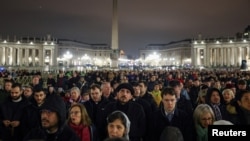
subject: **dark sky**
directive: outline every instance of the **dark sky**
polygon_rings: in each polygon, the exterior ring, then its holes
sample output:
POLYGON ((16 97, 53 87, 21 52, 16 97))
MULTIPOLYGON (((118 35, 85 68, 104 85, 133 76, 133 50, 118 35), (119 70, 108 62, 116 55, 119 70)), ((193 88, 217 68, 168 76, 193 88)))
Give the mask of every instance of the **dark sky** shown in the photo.
MULTIPOLYGON (((243 32, 244 28, 250 25, 250 0, 118 0, 119 29, 119 48, 124 50, 127 55, 138 57, 140 48, 144 48, 147 44, 168 43, 172 41, 176 41, 188 38, 196 38, 200 32, 203 37, 223 37, 233 36, 238 32, 243 32)), ((0 34, 3 38, 8 35, 13 36, 32 36, 43 37, 49 34, 56 38, 63 38, 81 41, 88 43, 102 43, 111 45, 112 7, 112 0, 2 0, 0 6, 0 34)))

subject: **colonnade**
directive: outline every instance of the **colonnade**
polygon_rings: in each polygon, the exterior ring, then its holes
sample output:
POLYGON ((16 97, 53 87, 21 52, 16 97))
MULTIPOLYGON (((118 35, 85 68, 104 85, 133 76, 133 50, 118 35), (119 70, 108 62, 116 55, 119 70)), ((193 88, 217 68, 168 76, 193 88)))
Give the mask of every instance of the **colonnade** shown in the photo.
POLYGON ((48 47, 50 48, 47 48, 38 44, 39 45, 18 45, 12 44, 14 45, 8 44, 0 44, 0 55, 1 53, 0 61, 0 65, 11 66, 44 66, 45 64, 50 65, 54 65, 54 59, 56 57, 53 57, 54 53, 54 48, 48 47))
POLYGON ((200 46, 194 46, 193 49, 193 54, 192 59, 194 66, 198 66, 217 67, 226 67, 224 66, 231 67, 229 66, 235 67, 239 67, 241 64, 243 59, 244 60, 248 60, 250 56, 250 45, 248 44, 243 45, 245 46, 213 46, 209 45, 205 46, 206 45, 200 46))

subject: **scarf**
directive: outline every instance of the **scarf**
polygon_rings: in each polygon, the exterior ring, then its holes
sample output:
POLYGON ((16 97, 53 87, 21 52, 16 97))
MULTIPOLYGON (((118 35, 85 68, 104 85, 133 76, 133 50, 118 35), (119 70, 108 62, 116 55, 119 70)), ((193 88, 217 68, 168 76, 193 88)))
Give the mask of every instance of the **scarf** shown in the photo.
POLYGON ((90 132, 89 127, 81 124, 82 125, 74 125, 73 123, 69 123, 69 125, 76 133, 79 137, 80 137, 81 141, 91 141, 90 136, 90 132))
POLYGON ((196 126, 197 140, 198 141, 208 141, 208 129, 207 128, 203 128, 199 125, 197 126, 196 126))
POLYGON ((74 103, 79 103, 83 102, 83 100, 81 96, 79 96, 76 101, 70 98, 69 101, 71 104, 74 103))

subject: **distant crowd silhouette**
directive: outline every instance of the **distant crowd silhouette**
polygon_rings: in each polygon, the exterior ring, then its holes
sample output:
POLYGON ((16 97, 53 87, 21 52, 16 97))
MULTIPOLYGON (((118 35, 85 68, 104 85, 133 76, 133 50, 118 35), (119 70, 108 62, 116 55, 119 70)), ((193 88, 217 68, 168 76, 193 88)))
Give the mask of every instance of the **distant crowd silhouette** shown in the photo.
POLYGON ((250 100, 250 71, 230 70, 220 70, 178 69, 176 70, 103 70, 73 71, 45 72, 21 70, 2 70, 0 74, 0 140, 7 141, 27 141, 31 140, 62 141, 112 141, 162 141, 170 138, 176 141, 208 141, 208 126, 225 124, 236 125, 250 125, 250 120, 249 116, 250 110, 249 104, 250 100))

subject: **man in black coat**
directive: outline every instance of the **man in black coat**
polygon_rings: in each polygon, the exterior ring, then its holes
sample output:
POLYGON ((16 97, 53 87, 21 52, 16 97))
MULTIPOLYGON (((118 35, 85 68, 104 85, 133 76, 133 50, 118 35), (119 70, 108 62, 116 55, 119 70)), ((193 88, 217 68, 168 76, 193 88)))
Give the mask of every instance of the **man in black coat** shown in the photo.
POLYGON ((34 92, 34 94, 30 100, 30 104, 24 109, 24 113, 22 117, 22 122, 21 122, 22 130, 24 137, 28 133, 33 129, 39 127, 41 127, 41 118, 40 114, 41 108, 45 101, 46 95, 45 90, 41 89, 35 89, 34 92))
POLYGON ((80 139, 77 135, 66 123, 66 106, 63 100, 60 96, 56 95, 50 95, 46 100, 41 109, 41 122, 42 128, 37 128, 31 131, 24 139, 24 141, 35 140, 57 141, 80 141, 80 139))
POLYGON ((110 101, 102 95, 101 88, 101 86, 97 84, 93 84, 92 86, 91 84, 90 91, 90 97, 89 101, 84 102, 83 105, 85 106, 88 113, 93 123, 96 124, 96 120, 100 117, 97 117, 98 112, 100 109, 104 109, 104 108, 110 101))
POLYGON ((179 128, 183 135, 185 141, 192 141, 195 139, 193 138, 194 132, 194 126, 192 118, 184 111, 181 109, 177 107, 177 97, 175 92, 173 88, 169 87, 166 87, 162 92, 162 103, 159 108, 153 115, 152 120, 150 124, 150 128, 151 140, 154 141, 159 141, 161 133, 162 133, 164 129, 168 126, 173 126, 179 128))
POLYGON ((22 86, 18 83, 14 83, 11 87, 11 93, 9 97, 4 101, 0 109, 0 121, 2 125, 1 134, 3 135, 1 135, 2 140, 15 141, 19 141, 21 138, 22 140, 21 123, 21 119, 23 112, 24 108, 28 105, 28 100, 24 97, 22 95, 23 89, 22 91, 22 86))
POLYGON ((141 105, 132 101, 132 95, 134 94, 134 90, 131 84, 127 83, 122 83, 116 88, 117 96, 117 101, 109 103, 108 103, 103 110, 99 112, 100 116, 100 122, 102 123, 98 124, 98 126, 103 128, 98 128, 101 130, 100 133, 101 139, 102 139, 107 137, 106 132, 107 123, 106 120, 107 116, 114 111, 119 110, 125 113, 128 117, 131 122, 130 130, 129 135, 130 141, 139 141, 144 137, 146 128, 146 117, 143 109, 141 105))

